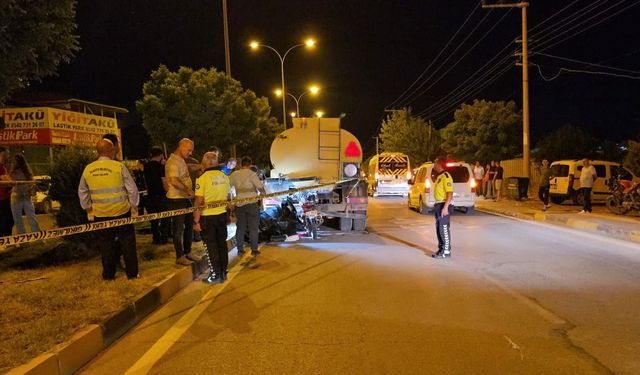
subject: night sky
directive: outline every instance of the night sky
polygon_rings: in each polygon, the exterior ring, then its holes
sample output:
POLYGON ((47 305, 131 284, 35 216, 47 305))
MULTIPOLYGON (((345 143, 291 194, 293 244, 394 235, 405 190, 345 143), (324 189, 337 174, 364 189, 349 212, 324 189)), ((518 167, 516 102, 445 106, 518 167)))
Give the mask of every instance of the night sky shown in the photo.
MULTIPOLYGON (((346 113, 343 126, 353 132, 369 150, 386 108, 394 102, 438 55, 470 14, 469 21, 422 78, 431 77, 415 94, 427 91, 394 104, 411 106, 414 114, 422 112, 451 92, 501 51, 495 63, 514 52, 519 45, 512 42, 521 35, 520 9, 474 9, 480 2, 476 0, 435 1, 351 0, 331 1, 229 0, 232 76, 259 95, 269 97, 275 118, 281 119, 280 101, 271 93, 280 83, 280 65, 274 53, 265 49, 251 51, 247 44, 253 38, 282 51, 312 35, 319 42, 313 52, 300 48, 290 53, 285 66, 287 91, 297 95, 303 92, 308 83, 317 83, 324 88, 319 98, 302 98, 301 111, 304 116, 321 107, 329 117, 346 113)), ((82 49, 70 64, 61 67, 59 75, 34 88, 133 109, 151 70, 164 63, 174 70, 177 66, 225 68, 221 0, 110 0, 106 1, 79 1, 77 10, 78 32, 82 49)), ((560 67, 607 72, 640 77, 640 48, 640 41, 637 37, 640 1, 589 0, 571 1, 532 0, 529 9, 530 49, 551 55, 615 67, 626 71, 585 65, 540 55, 532 56, 530 62, 539 64, 545 76, 554 76, 560 67), (569 33, 552 40, 563 28, 544 29, 560 21, 566 23, 571 16, 577 21, 563 29, 578 25, 569 33), (577 33, 627 7, 629 8, 585 32, 577 33), (535 28, 550 16, 572 3, 565 11, 535 28), (575 33, 574 37, 548 49, 544 48, 575 33)), ((535 66, 530 68, 531 128, 533 142, 547 132, 567 123, 585 126, 598 136, 619 140, 638 136, 640 125, 640 80, 610 76, 567 73, 550 82, 542 81, 535 66)), ((517 57, 508 57, 498 68, 511 66, 505 73, 470 99, 465 95, 458 99, 515 100, 521 107, 521 69, 515 65, 517 57)), ((437 115, 436 127, 444 127, 450 120, 459 100, 437 115)), ((126 120, 126 126, 139 126, 135 114, 126 120)), ((486 82, 496 78, 499 68, 479 81, 486 82)), ((290 100, 287 111, 295 110, 295 103, 290 100)), ((491 70, 496 64, 488 64, 482 71, 491 70)))

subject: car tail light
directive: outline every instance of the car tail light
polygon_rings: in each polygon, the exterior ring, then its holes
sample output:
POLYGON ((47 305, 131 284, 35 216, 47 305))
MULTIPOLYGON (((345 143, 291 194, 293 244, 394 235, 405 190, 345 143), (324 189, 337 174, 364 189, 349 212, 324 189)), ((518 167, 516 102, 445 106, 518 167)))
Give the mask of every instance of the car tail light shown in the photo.
POLYGON ((411 179, 412 175, 412 174, 409 170, 406 174, 406 176, 407 180, 411 179))
POLYGON ((446 162, 446 167, 451 167, 456 165, 456 163, 452 162, 448 162, 447 164, 446 162))
POLYGON ((429 193, 430 192, 431 184, 430 180, 431 179, 427 178, 425 180, 425 193, 429 193))
POLYGON ((471 192, 474 193, 476 192, 477 183, 475 179, 473 178, 470 179, 470 184, 471 192))

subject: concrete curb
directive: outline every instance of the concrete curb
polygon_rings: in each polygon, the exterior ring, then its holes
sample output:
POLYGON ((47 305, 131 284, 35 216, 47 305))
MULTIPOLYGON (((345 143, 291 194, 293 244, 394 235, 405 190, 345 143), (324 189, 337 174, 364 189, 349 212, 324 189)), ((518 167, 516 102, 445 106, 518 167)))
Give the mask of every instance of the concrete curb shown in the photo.
POLYGON ((482 207, 477 207, 475 210, 491 214, 496 214, 526 220, 538 221, 561 226, 567 227, 578 230, 592 233, 608 237, 613 237, 631 242, 640 243, 640 231, 628 230, 622 229, 614 224, 607 224, 597 223, 585 220, 573 218, 561 217, 558 215, 552 215, 542 212, 537 212, 530 214, 501 209, 482 207))
MULTIPOLYGON (((19 375, 23 374, 36 375, 62 375, 73 374, 151 313, 164 304, 179 291, 185 287, 209 267, 205 256, 202 259, 192 264, 190 268, 185 268, 178 270, 137 297, 130 303, 99 325, 93 323, 82 329, 71 338, 52 351, 40 355, 28 362, 7 372, 8 375, 19 375)), ((227 245, 229 252, 235 246, 234 239, 227 240, 227 245)))

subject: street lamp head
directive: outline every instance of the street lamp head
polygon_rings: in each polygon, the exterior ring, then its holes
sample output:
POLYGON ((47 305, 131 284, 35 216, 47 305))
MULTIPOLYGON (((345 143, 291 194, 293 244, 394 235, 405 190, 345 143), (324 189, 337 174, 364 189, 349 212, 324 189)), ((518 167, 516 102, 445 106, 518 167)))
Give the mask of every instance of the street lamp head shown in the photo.
POLYGON ((250 42, 249 46, 254 50, 258 48, 260 44, 256 41, 251 41, 253 42, 250 42))
POLYGON ((305 42, 306 47, 311 48, 313 48, 315 46, 316 42, 314 39, 310 38, 308 38, 305 42))
POLYGON ((323 117, 324 113, 324 112, 319 110, 315 112, 316 116, 320 118, 321 117, 323 117))
POLYGON ((297 113, 296 115, 296 112, 291 112, 290 115, 292 118, 296 117, 297 113))
POLYGON ((321 90, 320 89, 318 86, 314 85, 309 87, 309 92, 314 95, 319 94, 317 93, 321 90))
POLYGON ((274 92, 277 97, 281 97, 283 95, 283 91, 281 89, 278 89, 274 90, 274 92))

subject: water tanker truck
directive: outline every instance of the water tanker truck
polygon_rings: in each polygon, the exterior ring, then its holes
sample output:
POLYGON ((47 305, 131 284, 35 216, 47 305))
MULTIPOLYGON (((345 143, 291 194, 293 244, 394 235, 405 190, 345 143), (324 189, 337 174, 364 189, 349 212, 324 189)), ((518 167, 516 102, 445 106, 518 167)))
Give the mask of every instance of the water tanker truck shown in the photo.
POLYGON ((340 118, 293 118, 293 127, 279 134, 271 145, 270 157, 273 168, 266 182, 267 191, 273 192, 322 184, 330 185, 316 190, 299 193, 298 200, 303 201, 312 195, 318 211, 326 218, 339 218, 341 231, 364 230, 366 226, 367 202, 367 181, 361 178, 362 149, 360 143, 354 135, 340 127, 340 118))

